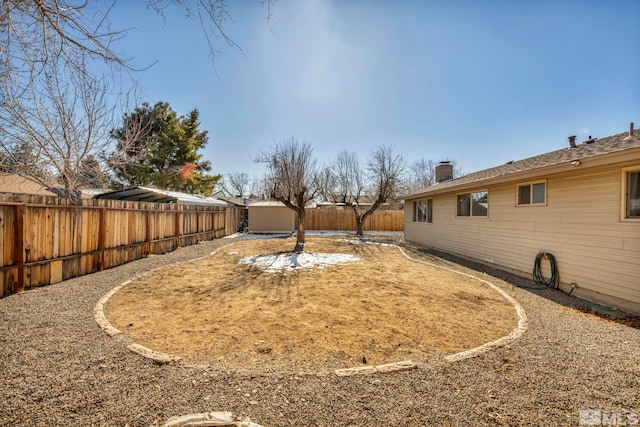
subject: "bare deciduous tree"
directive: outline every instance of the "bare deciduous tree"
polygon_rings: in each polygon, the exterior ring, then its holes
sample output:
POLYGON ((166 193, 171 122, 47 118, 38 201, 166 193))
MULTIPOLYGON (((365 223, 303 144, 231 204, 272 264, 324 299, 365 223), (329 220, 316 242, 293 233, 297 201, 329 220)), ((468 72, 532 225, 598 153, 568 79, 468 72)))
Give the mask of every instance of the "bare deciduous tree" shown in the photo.
POLYGON ((320 174, 317 162, 312 156, 313 150, 308 142, 300 142, 295 138, 290 138, 275 144, 270 150, 262 153, 256 161, 267 164, 266 183, 271 198, 280 202, 297 213, 298 219, 296 227, 297 237, 294 252, 299 253, 304 250, 306 218, 306 206, 321 193, 320 174))
MULTIPOLYGON (((429 187, 436 184, 436 169, 437 163, 431 159, 420 158, 412 163, 409 168, 409 176, 407 180, 406 191, 409 192, 429 187)), ((447 158, 445 161, 450 163, 453 167, 453 177, 455 178, 464 174, 461 168, 457 166, 457 161, 452 159, 447 158)))
MULTIPOLYGON (((0 5, 0 112, 3 137, 0 167, 25 165, 25 159, 12 150, 22 143, 28 152, 28 160, 35 163, 22 168, 42 180, 52 180, 54 175, 60 176, 66 188, 77 186, 77 171, 82 160, 92 153, 100 165, 104 166, 102 149, 109 139, 104 133, 103 125, 118 106, 111 103, 101 76, 94 76, 91 64, 98 63, 111 67, 110 81, 122 76, 121 71, 135 71, 129 58, 113 48, 118 40, 126 37, 127 29, 114 28, 108 16, 116 5, 115 0, 106 2, 63 0, 1 0, 0 5), (87 122, 83 124, 83 115, 87 122)), ((226 0, 147 0, 148 7, 162 16, 167 8, 176 7, 185 11, 185 16, 199 24, 208 43, 212 60, 217 52, 214 40, 225 42, 232 47, 239 48, 225 30, 226 21, 230 20, 226 0)), ((263 0, 271 18, 271 8, 276 0, 263 0)), ((134 134, 141 130, 138 123, 132 126, 134 134)), ((95 175, 94 164, 90 175, 95 175)))
POLYGON ((432 160, 427 160, 424 158, 420 158, 411 164, 410 168, 411 178, 411 187, 417 189, 431 187, 435 182, 435 169, 436 163, 432 160))
MULTIPOLYGON (((86 184, 88 177, 104 178, 104 170, 100 169, 100 161, 114 147, 110 134, 119 106, 114 105, 107 79, 95 79, 78 68, 68 67, 68 63, 53 61, 45 65, 37 75, 32 76, 32 84, 24 88, 3 84, 3 104, 0 110, 0 152, 5 160, 5 167, 14 172, 26 175, 47 186, 61 185, 72 194, 82 184, 86 184), (26 168, 24 162, 27 151, 31 163, 26 168)), ((130 132, 136 135, 145 131, 140 123, 132 123, 130 132)))
POLYGON ((366 170, 362 169, 355 153, 344 151, 339 152, 334 162, 323 172, 325 194, 330 200, 348 205, 352 208, 356 218, 356 232, 357 236, 363 236, 364 221, 384 203, 399 193, 402 188, 402 176, 404 172, 406 163, 402 156, 395 154, 393 148, 389 146, 380 146, 371 153, 367 162, 366 170), (373 205, 365 209, 362 205, 362 201, 365 196, 374 196, 373 205))
POLYGON ((323 170, 323 192, 326 199, 334 203, 342 203, 352 208, 357 216, 360 211, 360 204, 366 192, 367 187, 366 177, 356 153, 342 150, 336 156, 333 162, 323 170))
POLYGON ((263 176, 254 178, 251 189, 251 194, 256 196, 262 200, 268 200, 270 197, 270 186, 268 177, 264 174, 263 176))
POLYGON ((250 189, 251 180, 248 174, 244 172, 234 171, 235 172, 230 172, 223 177, 223 188, 234 196, 242 197, 246 195, 250 189))
MULTIPOLYGON (((108 16, 116 5, 115 1, 110 2, 62 0, 3 0, 0 7, 0 78, 22 87, 29 86, 33 78, 42 72, 46 64, 55 61, 64 62, 69 66, 88 73, 86 63, 77 61, 80 54, 92 59, 121 68, 133 69, 128 58, 113 49, 116 41, 127 36, 127 28, 118 29, 114 28, 108 16)), ((227 21, 231 20, 226 0, 147 0, 147 6, 163 17, 168 8, 177 7, 183 10, 187 19, 192 19, 199 24, 207 41, 212 59, 218 51, 214 42, 216 38, 235 48, 241 49, 227 33, 225 26, 227 21)), ((267 8, 267 17, 271 19, 271 10, 276 0, 262 0, 267 8)))

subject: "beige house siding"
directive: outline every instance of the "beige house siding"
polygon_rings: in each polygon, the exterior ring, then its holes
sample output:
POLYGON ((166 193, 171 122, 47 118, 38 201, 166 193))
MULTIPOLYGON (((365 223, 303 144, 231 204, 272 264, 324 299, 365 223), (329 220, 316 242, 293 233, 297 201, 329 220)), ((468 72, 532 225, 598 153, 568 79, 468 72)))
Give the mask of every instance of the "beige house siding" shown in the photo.
MULTIPOLYGON (((408 199, 405 211, 405 238, 432 248, 486 263, 530 278, 536 255, 541 250, 553 253, 557 259, 562 289, 568 291, 575 282, 574 295, 614 305, 640 313, 640 220, 621 220, 622 198, 622 167, 640 166, 640 159, 633 160, 608 166, 598 166, 586 169, 575 168, 548 176, 529 176, 523 179, 489 185, 478 184, 477 189, 489 189, 489 213, 487 218, 456 217, 456 191, 408 199), (517 206, 517 185, 535 179, 546 179, 546 205, 534 206, 517 206), (413 223, 413 200, 433 198, 433 223, 413 223)), ((543 270, 545 277, 549 277, 549 272, 543 270)))
POLYGON ((273 204, 259 204, 248 206, 248 231, 255 233, 290 233, 294 231, 295 227, 295 216, 294 211, 281 204, 277 205, 273 204))

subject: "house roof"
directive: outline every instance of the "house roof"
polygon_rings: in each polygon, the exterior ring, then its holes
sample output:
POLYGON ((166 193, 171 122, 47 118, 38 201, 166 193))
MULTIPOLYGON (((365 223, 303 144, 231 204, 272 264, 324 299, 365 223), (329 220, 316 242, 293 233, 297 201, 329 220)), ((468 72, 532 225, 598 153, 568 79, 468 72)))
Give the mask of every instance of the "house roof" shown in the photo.
POLYGON ((246 207, 248 204, 248 199, 246 198, 240 197, 236 197, 217 195, 216 198, 219 198, 218 199, 237 206, 246 207))
POLYGON ((485 181, 502 178, 506 179, 510 176, 558 165, 569 164, 574 161, 588 159, 633 149, 640 149, 640 132, 637 131, 631 136, 626 132, 604 138, 588 140, 573 147, 568 147, 525 159, 511 162, 495 167, 468 174, 455 179, 439 183, 427 188, 412 193, 406 198, 414 198, 424 195, 440 192, 454 191, 457 187, 473 184, 481 185, 485 181))
POLYGON ((48 190, 47 187, 27 177, 13 173, 0 173, 0 193, 32 194, 39 195, 55 196, 56 194, 48 190))
POLYGON ((164 203, 178 203, 188 205, 202 205, 226 207, 227 203, 212 197, 207 197, 199 195, 183 193, 178 192, 139 186, 95 195, 92 198, 99 199, 106 199, 147 202, 164 203))
POLYGON ((224 189, 225 188, 221 188, 214 190, 212 196, 218 198, 223 196, 226 197, 232 197, 232 194, 224 189))

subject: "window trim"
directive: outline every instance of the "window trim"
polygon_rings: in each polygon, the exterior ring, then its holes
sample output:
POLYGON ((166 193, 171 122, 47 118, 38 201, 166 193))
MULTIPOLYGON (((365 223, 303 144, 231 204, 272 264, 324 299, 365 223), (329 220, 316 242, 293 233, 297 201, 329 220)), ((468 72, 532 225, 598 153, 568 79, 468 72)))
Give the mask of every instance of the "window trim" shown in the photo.
POLYGON ((628 181, 627 177, 628 173, 636 172, 640 172, 640 165, 634 165, 636 166, 625 167, 620 170, 620 220, 626 222, 640 222, 640 217, 627 217, 627 189, 628 181))
POLYGON ((489 191, 487 187, 482 189, 478 189, 457 193, 455 197, 455 218, 489 218, 489 191), (471 195, 475 193, 481 193, 486 191, 487 195, 487 214, 484 216, 476 215, 472 215, 473 211, 472 200, 471 195), (458 198, 462 195, 469 195, 470 199, 469 211, 469 215, 458 215, 458 198))
POLYGON ((424 224, 433 223, 433 198, 429 198, 425 199, 418 199, 413 201, 413 222, 415 223, 424 224), (417 209, 418 203, 423 201, 427 202, 426 203, 426 216, 425 221, 418 221, 417 213, 417 209))
POLYGON ((515 207, 532 207, 547 206, 548 188, 547 179, 540 179, 542 180, 529 181, 517 183, 515 187, 515 207), (533 202, 526 204, 520 203, 520 188, 525 186, 529 186, 530 190, 530 197, 533 201, 533 184, 544 184, 544 202, 538 203, 533 203, 533 202))

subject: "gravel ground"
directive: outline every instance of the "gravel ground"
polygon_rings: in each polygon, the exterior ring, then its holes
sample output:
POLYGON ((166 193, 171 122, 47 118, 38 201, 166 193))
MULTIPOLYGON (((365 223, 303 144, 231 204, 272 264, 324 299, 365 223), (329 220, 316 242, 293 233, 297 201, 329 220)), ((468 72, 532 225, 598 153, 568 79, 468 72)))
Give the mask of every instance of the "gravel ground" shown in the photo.
MULTIPOLYGON (((312 426, 533 425, 579 425, 579 410, 640 410, 640 329, 588 315, 567 306, 580 301, 554 291, 534 291, 516 288, 486 273, 475 273, 507 290, 526 308, 530 329, 516 342, 473 358, 453 363, 436 360, 415 370, 396 373, 347 377, 271 373, 263 375, 252 375, 206 367, 190 367, 180 363, 160 365, 127 350, 123 343, 105 334, 94 321, 93 310, 97 301, 108 291, 128 278, 158 267, 206 255, 229 241, 225 239, 193 245, 165 255, 139 260, 120 267, 0 299, 0 425, 51 426, 140 426, 161 425, 174 415, 225 410, 264 426, 312 426)), ((406 244, 412 254, 469 272, 472 266, 455 264, 406 244)))

